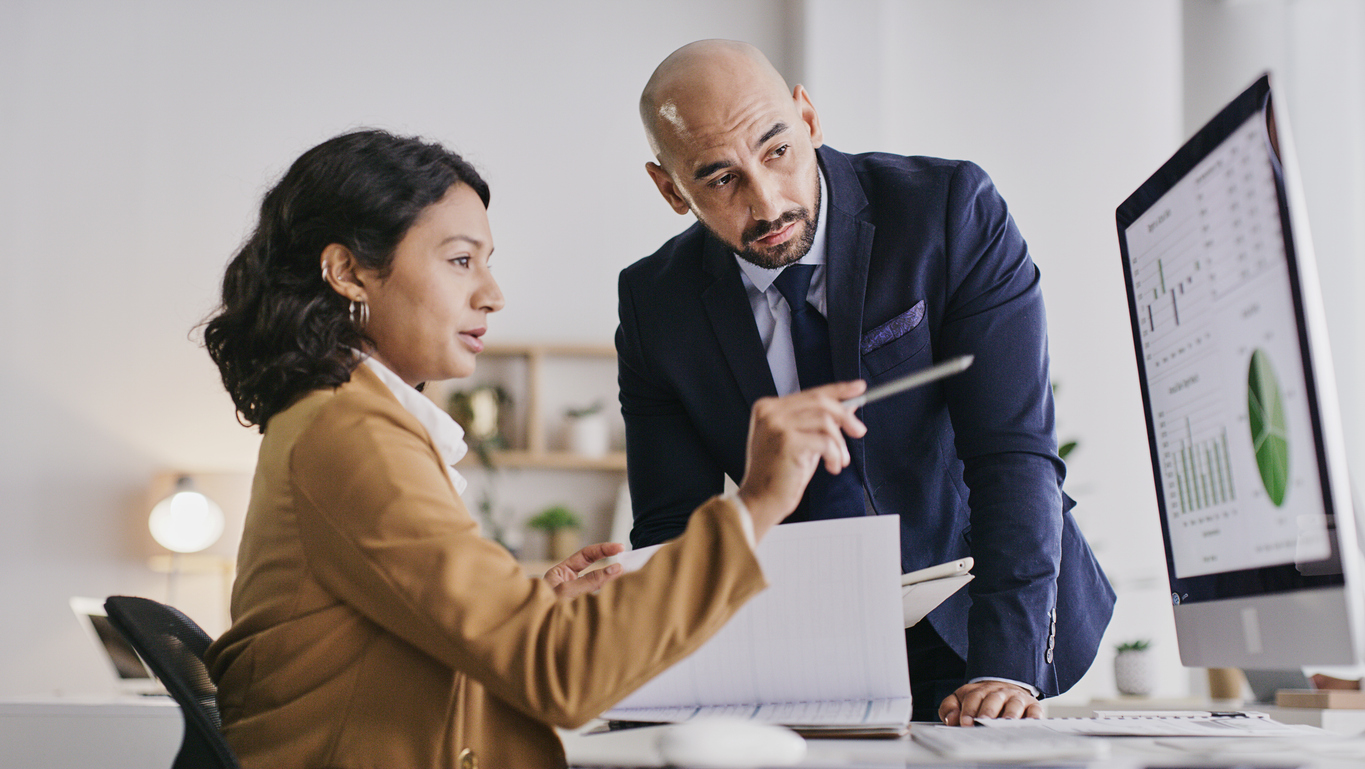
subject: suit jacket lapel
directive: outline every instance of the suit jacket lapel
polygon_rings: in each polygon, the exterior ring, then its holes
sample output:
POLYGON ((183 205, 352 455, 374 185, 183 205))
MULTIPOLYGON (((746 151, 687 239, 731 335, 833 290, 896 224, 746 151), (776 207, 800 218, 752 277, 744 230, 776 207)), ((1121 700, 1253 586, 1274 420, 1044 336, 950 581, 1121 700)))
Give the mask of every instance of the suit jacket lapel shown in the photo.
POLYGON ((777 395, 776 389, 748 299, 733 255, 727 247, 708 234, 705 238, 702 257, 703 267, 714 280, 702 293, 701 297, 717 339, 749 408, 759 398, 777 395))
POLYGON ((826 301, 835 380, 843 381, 862 377, 859 352, 869 265, 875 227, 860 216, 868 206, 868 201, 846 155, 823 146, 818 151, 821 164, 825 171, 829 199, 827 208, 826 279, 826 301))

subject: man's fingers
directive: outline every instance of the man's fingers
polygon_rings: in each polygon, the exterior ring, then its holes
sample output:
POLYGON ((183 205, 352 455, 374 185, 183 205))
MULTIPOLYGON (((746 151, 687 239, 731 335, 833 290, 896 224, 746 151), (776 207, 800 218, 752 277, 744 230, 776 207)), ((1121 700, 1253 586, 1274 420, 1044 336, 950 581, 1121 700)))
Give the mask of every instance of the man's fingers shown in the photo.
POLYGON ((939 708, 939 718, 946 724, 952 726, 958 725, 958 720, 961 708, 960 701, 956 694, 950 694, 944 699, 939 708))
POLYGON ((1000 718, 1009 719, 1042 717, 1042 706, 1030 692, 1014 684, 998 681, 983 681, 963 685, 940 706, 940 716, 948 725, 973 726, 977 718, 1000 718))
POLYGON ((1007 719, 1017 719, 1025 717, 1025 713, 1027 708, 1027 703, 1019 698, 1010 698, 1006 700, 997 717, 1007 719))

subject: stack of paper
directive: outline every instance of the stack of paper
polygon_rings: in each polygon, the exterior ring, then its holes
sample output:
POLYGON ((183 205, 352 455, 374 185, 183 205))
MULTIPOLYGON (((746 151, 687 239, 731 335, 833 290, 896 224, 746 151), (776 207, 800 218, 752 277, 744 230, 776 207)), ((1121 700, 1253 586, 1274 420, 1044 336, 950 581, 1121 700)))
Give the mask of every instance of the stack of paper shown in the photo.
MULTIPOLYGON (((683 722, 697 716, 724 714, 791 726, 807 733, 900 733, 910 721, 911 706, 900 581, 899 521, 896 515, 805 522, 774 527, 759 545, 757 555, 770 586, 739 610, 726 626, 697 651, 632 694, 603 717, 616 721, 683 722)), ((656 548, 628 552, 621 560, 627 569, 639 568, 656 548)))

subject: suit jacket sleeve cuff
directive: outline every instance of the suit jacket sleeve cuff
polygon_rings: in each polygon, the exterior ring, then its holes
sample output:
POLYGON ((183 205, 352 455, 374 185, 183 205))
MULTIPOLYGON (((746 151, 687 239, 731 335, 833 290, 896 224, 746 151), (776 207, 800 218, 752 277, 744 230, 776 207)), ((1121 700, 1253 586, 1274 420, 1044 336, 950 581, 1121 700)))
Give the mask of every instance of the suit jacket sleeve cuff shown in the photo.
POLYGON ((1040 695, 1040 690, 1029 684, 1011 679, 998 677, 985 676, 972 679, 968 683, 974 683, 986 681, 1000 681, 1018 686, 1030 692, 1037 699, 1040 695))

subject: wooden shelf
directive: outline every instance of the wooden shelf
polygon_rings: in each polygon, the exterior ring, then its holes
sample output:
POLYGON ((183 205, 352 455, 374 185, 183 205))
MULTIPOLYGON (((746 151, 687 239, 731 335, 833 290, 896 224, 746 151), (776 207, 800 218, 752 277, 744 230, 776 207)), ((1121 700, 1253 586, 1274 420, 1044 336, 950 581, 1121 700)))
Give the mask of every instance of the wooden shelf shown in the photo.
MULTIPOLYGON (((622 452, 612 452, 600 457, 588 457, 564 451, 501 450, 492 452, 493 464, 499 468, 518 468, 622 471, 626 470, 626 454, 622 452)), ((459 466, 464 467, 479 466, 479 459, 470 452, 460 461, 459 466)))
MULTIPOLYGON (((584 361, 613 362, 617 353, 613 345, 604 344, 508 343, 488 346, 479 356, 484 360, 521 360, 521 368, 502 381, 492 380, 521 396, 516 424, 506 437, 515 448, 493 451, 493 464, 499 468, 571 470, 625 472, 626 458, 624 451, 613 451, 603 456, 584 456, 558 447, 551 434, 554 427, 554 415, 562 406, 545 388, 558 386, 558 382, 547 380, 547 366, 553 371, 565 362, 584 361)), ((450 388, 449 384, 428 394, 443 408, 450 388)), ((463 468, 475 468, 481 465, 472 451, 458 464, 463 468)), ((593 395, 608 403, 613 397, 614 392, 606 390, 593 395)))

